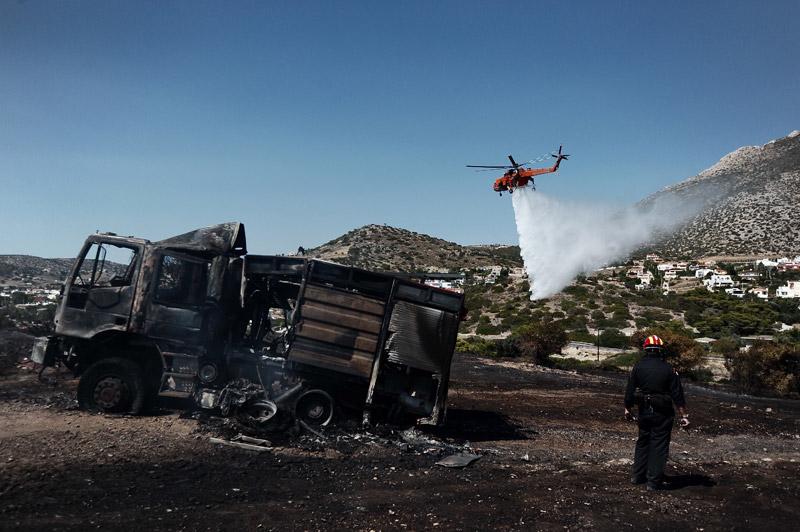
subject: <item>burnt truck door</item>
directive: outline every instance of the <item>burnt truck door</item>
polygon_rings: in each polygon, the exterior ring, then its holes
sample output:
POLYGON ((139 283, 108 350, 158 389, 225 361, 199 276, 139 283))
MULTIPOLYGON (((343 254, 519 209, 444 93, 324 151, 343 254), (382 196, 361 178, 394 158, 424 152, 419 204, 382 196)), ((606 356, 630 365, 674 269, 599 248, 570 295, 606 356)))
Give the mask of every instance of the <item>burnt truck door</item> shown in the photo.
POLYGON ((156 250, 153 257, 153 276, 144 307, 144 334, 155 341, 162 358, 163 369, 159 395, 186 397, 193 392, 200 360, 206 352, 204 327, 209 313, 216 309, 216 305, 208 295, 213 261, 209 258, 168 249, 156 250))
POLYGON ((126 331, 128 328, 138 273, 138 265, 141 255, 141 246, 135 243, 120 242, 116 239, 97 236, 87 241, 65 285, 59 311, 56 317, 56 333, 83 338, 91 338, 100 332, 111 331, 126 331))
POLYGON ((154 275, 151 296, 147 303, 144 332, 148 337, 199 343, 201 329, 206 308, 206 298, 211 267, 211 260, 170 250, 156 252, 154 275))

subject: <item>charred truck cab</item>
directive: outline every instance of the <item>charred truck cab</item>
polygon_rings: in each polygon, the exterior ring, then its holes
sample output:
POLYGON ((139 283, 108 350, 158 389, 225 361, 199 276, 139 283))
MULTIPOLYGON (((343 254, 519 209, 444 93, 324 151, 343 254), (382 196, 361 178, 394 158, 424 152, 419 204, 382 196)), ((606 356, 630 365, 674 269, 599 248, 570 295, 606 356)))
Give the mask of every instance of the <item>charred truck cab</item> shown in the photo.
POLYGON ((409 414, 422 424, 444 423, 450 366, 463 305, 463 295, 421 284, 399 277, 302 257, 247 255, 243 223, 226 223, 157 242, 105 233, 89 236, 64 286, 55 319, 55 336, 37 339, 32 359, 43 365, 63 364, 79 375, 78 400, 82 407, 108 412, 139 413, 151 398, 166 396, 194 399, 198 407, 237 417, 249 423, 264 423, 279 411, 291 413, 303 424, 325 426, 339 409, 358 412, 366 423, 376 416, 386 419, 409 414))

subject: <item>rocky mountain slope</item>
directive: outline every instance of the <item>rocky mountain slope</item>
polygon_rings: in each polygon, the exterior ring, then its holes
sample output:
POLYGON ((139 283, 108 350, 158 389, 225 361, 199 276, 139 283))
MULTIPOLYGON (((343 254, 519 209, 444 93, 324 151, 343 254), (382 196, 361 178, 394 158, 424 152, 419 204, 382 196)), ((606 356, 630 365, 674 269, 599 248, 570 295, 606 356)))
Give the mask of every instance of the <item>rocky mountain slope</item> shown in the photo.
POLYGON ((762 146, 743 147, 725 156, 717 164, 694 177, 664 189, 644 200, 640 204, 652 203, 675 194, 684 202, 696 202, 700 208, 680 229, 662 237, 651 249, 669 256, 700 257, 718 255, 792 255, 800 252, 800 131, 795 131, 786 137, 772 141, 762 146))
POLYGON ((50 259, 24 255, 0 255, 0 286, 6 284, 18 286, 23 286, 27 284, 34 284, 38 286, 54 283, 60 283, 65 279, 71 269, 75 259, 58 258, 50 259))
POLYGON ((369 225, 354 230, 317 248, 306 250, 307 256, 379 271, 399 271, 412 272, 444 270, 454 271, 463 268, 474 268, 480 266, 501 265, 507 267, 523 266, 518 246, 487 245, 483 246, 463 246, 440 239, 399 228, 377 225, 369 225))

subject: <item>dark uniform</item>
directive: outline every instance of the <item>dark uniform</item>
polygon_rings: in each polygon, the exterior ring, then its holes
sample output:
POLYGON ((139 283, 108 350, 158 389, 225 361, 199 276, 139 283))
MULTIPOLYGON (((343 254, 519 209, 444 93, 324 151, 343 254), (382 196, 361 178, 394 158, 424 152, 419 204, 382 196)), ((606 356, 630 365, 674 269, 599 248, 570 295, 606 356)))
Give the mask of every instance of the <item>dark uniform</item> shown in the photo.
POLYGON ((662 360, 659 352, 646 350, 646 356, 634 366, 626 388, 624 401, 626 410, 630 410, 635 403, 639 406, 638 417, 639 436, 636 444, 632 482, 636 484, 647 481, 648 489, 660 489, 664 480, 664 471, 668 455, 674 416, 673 404, 683 409, 685 402, 683 390, 679 377, 670 364, 662 360))

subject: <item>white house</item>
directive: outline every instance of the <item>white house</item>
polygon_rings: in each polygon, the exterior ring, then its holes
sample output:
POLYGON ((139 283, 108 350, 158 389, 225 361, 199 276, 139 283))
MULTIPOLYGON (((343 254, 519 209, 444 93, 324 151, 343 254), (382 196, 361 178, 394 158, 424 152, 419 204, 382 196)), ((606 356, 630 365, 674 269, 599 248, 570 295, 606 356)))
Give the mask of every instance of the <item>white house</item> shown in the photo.
POLYGON ((640 266, 634 266, 629 269, 626 275, 629 278, 638 278, 643 274, 644 270, 644 268, 640 266))
POLYGON ((732 287, 734 288, 729 288, 725 289, 725 292, 730 295, 736 297, 743 298, 745 294, 745 291, 740 288, 736 287, 732 287))
POLYGON ((703 280, 703 284, 710 290, 713 290, 715 288, 723 288, 727 287, 729 288, 734 286, 734 282, 728 274, 721 274, 715 273, 709 278, 703 280))
POLYGON ((743 272, 739 272, 739 276, 742 280, 753 281, 753 282, 759 280, 760 276, 759 272, 755 271, 741 271, 743 272))
POLYGON ((514 267, 516 268, 512 268, 509 274, 510 277, 514 277, 521 278, 525 276, 526 274, 525 269, 521 267, 514 267))
POLYGON ((704 268, 700 268, 702 269, 697 269, 695 272, 695 277, 698 278, 703 278, 709 273, 713 272, 713 270, 704 268))
POLYGON ((638 278, 639 279, 641 284, 646 284, 648 285, 652 283, 654 277, 652 273, 650 271, 646 271, 639 275, 638 278))
POLYGON ((764 287, 756 287, 752 289, 749 291, 759 299, 764 299, 764 300, 768 299, 769 295, 768 294, 768 289, 764 287))
POLYGON ((776 296, 783 298, 800 298, 800 281, 788 281, 788 285, 779 287, 776 291, 776 296))

